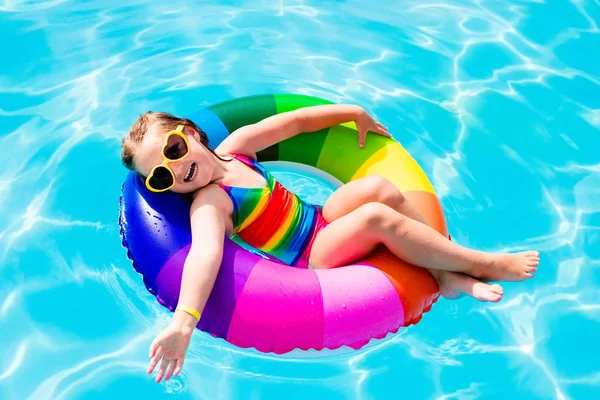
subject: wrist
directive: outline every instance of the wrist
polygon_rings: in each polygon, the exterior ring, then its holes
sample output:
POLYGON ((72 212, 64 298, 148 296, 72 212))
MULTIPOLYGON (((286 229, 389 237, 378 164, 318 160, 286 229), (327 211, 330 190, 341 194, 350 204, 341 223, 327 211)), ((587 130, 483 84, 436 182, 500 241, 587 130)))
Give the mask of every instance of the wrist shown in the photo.
POLYGON ((362 107, 358 105, 352 105, 354 113, 357 117, 365 114, 366 112, 366 110, 362 107))
POLYGON ((190 335, 193 331, 198 322, 197 318, 182 310, 175 310, 173 318, 171 322, 173 326, 179 329, 183 332, 190 335))

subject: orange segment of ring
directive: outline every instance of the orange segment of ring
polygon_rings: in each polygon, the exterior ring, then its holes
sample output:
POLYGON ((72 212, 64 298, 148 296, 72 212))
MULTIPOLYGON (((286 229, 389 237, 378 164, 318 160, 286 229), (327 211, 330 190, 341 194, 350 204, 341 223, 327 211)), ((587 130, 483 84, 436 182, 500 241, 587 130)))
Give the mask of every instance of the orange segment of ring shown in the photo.
POLYGON ((441 204, 435 194, 423 191, 410 191, 403 193, 409 202, 409 203, 413 205, 420 211, 428 225, 443 235, 447 237, 448 235, 447 225, 441 204))
MULTIPOLYGON (((404 310, 404 327, 416 323, 422 318, 422 312, 427 312, 431 307, 431 303, 435 302, 439 296, 439 291, 436 281, 426 269, 415 266, 397 258, 382 245, 366 261, 380 270, 385 274, 399 294, 404 310)), ((448 236, 446 223, 441 205, 435 194, 424 191, 410 191, 404 193, 405 197, 419 210, 429 225, 444 236, 448 236)))
POLYGON ((399 294, 404 310, 404 327, 416 323, 422 318, 422 312, 427 312, 431 308, 430 304, 436 301, 439 296, 437 283, 427 270, 407 263, 397 258, 382 246, 382 247, 364 261, 374 266, 385 274, 399 294))

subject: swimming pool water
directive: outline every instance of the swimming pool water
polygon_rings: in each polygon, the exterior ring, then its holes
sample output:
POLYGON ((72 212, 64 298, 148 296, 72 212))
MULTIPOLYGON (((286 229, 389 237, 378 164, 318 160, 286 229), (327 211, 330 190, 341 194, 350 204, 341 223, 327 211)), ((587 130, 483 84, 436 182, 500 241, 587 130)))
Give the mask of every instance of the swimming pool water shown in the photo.
MULTIPOLYGON (((453 399, 600 399, 600 155, 600 4, 596 1, 332 1, 211 1, 195 2, 23 0, 0 0, 0 28, 3 55, 0 72, 0 399, 204 398, 453 399), (120 186, 127 171, 119 163, 120 140, 138 114, 148 110, 163 110, 183 115, 210 104, 235 97, 276 92, 300 93, 361 105, 383 122, 423 166, 441 197, 453 239, 461 244, 487 251, 541 250, 541 266, 533 281, 505 284, 505 299, 495 306, 470 300, 441 301, 416 326, 357 351, 297 352, 281 357, 242 350, 200 332, 195 332, 182 375, 158 386, 145 373, 149 343, 169 320, 169 314, 149 295, 121 249, 117 223, 120 186)), ((299 190, 314 195, 314 184, 302 181, 299 190)))

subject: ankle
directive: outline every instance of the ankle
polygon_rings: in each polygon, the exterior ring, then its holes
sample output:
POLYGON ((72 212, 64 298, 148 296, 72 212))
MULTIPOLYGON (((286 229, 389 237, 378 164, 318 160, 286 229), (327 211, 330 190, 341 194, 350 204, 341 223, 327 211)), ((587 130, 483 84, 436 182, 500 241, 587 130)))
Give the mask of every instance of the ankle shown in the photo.
POLYGON ((478 262, 473 263, 472 270, 470 274, 471 275, 476 278, 481 278, 485 275, 486 271, 488 271, 493 268, 496 260, 496 255, 492 253, 481 252, 478 262))

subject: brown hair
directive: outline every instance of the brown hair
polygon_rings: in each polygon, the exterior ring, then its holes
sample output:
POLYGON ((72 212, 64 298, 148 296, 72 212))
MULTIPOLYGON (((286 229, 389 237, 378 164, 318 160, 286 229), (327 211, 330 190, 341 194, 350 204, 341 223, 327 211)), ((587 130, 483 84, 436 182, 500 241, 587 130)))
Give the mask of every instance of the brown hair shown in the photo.
POLYGON ((201 144, 205 146, 213 155, 221 160, 226 161, 217 155, 209 145, 208 138, 205 132, 200 129, 193 121, 185 118, 180 118, 165 112, 155 112, 149 111, 140 115, 131 128, 127 135, 123 138, 122 143, 121 161, 125 167, 131 170, 136 171, 134 163, 134 158, 136 147, 141 143, 151 124, 158 124, 160 128, 166 132, 175 129, 179 125, 184 125, 193 128, 199 135, 201 144))

